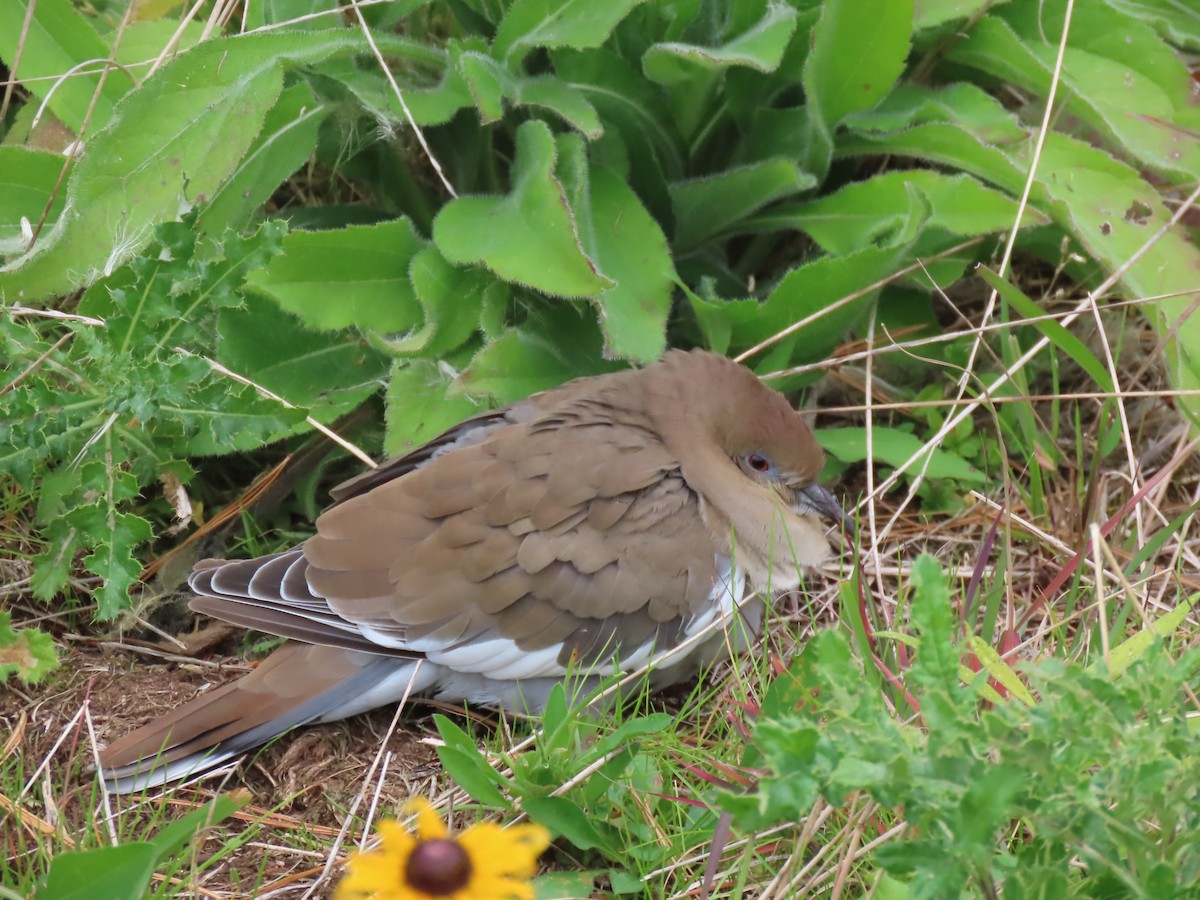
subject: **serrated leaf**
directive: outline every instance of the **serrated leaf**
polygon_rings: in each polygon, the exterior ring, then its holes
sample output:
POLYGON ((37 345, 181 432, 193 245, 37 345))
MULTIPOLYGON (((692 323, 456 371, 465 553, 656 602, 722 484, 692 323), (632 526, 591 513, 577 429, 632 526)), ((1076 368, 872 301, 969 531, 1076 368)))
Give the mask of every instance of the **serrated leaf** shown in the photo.
POLYGON ((96 548, 83 562, 88 571, 101 577, 104 583, 92 593, 98 604, 96 615, 100 620, 110 620, 129 605, 128 589, 138 580, 142 566, 134 551, 153 537, 153 530, 148 521, 131 513, 113 512, 110 517, 110 528, 96 548))
POLYGON ((560 297, 595 297, 613 284, 583 252, 570 205, 554 172, 556 155, 555 142, 549 128, 540 121, 529 121, 518 129, 511 193, 502 197, 457 198, 448 203, 434 220, 433 240, 446 259, 458 264, 482 263, 506 281, 532 287, 560 297))
POLYGON ((26 684, 35 684, 59 666, 55 645, 50 635, 35 629, 13 629, 11 625, 11 614, 0 610, 0 684, 13 674, 26 684))
POLYGON ((283 252, 264 270, 255 271, 247 280, 248 285, 270 297, 314 329, 336 329, 352 326, 379 332, 405 331, 420 324, 423 316, 407 274, 413 259, 425 244, 407 217, 383 223, 317 232, 293 232, 284 239, 283 252))

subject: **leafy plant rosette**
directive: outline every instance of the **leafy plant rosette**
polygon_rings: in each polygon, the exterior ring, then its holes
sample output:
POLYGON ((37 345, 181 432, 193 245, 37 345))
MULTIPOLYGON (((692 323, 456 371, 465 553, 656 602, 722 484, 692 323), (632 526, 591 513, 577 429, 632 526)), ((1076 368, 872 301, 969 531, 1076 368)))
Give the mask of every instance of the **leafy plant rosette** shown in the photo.
POLYGON ((1194 848, 1200 836, 1196 780, 1200 766, 1186 702, 1200 667, 1199 651, 1167 652, 1163 644, 1193 609, 1194 596, 1087 667, 1053 657, 1014 668, 975 639, 959 641, 947 578, 931 555, 913 562, 908 605, 913 631, 909 645, 914 657, 894 702, 914 718, 903 723, 839 631, 820 632, 765 695, 743 765, 764 775, 750 791, 724 792, 721 803, 744 829, 755 830, 805 818, 820 796, 835 807, 866 800, 878 805, 862 842, 888 835, 859 877, 887 897, 938 898, 951 896, 1030 897, 1192 896, 1200 871, 1194 848), (975 673, 962 664, 970 649, 988 663, 975 673), (989 677, 1009 689, 1005 699, 989 687, 989 677))
MULTIPOLYGON (((1171 218, 1164 196, 1200 177, 1200 115, 1183 53, 1200 48, 1197 17, 1163 0, 1075 4, 1058 82, 1054 81, 1067 4, 1037 0, 646 2, 401 2, 327 15, 278 0, 248 5, 235 34, 215 35, 168 4, 73 6, 66 0, 0 0, 0 57, 26 93, 5 98, 0 129, 0 344, 11 374, 0 392, 0 471, 36 499, 33 594, 54 598, 79 566, 98 579, 97 615, 108 619, 126 607, 144 547, 177 509, 151 486, 187 484, 197 458, 255 448, 333 419, 383 390, 389 453, 412 447, 488 403, 503 403, 575 377, 655 359, 669 343, 745 353, 763 374, 820 363, 868 324, 936 331, 931 288, 952 286, 1015 231, 1021 247, 1091 284, 1121 264, 1127 292, 1164 298, 1146 307, 1165 336, 1177 387, 1196 387, 1197 320, 1185 316, 1198 253, 1178 226, 1135 255, 1171 218), (1038 121, 1053 84, 1059 113, 1039 146, 1038 121), (66 296, 67 319, 28 315, 66 296)), ((1104 373, 1078 341, 1068 354, 1088 379, 1104 373)), ((942 460, 946 480, 979 478, 961 458, 942 460)), ((853 461, 861 442, 832 437, 833 453, 853 461)), ((818 377, 812 367, 775 383, 793 390, 818 377)), ((961 346, 930 351, 960 363, 961 346)))

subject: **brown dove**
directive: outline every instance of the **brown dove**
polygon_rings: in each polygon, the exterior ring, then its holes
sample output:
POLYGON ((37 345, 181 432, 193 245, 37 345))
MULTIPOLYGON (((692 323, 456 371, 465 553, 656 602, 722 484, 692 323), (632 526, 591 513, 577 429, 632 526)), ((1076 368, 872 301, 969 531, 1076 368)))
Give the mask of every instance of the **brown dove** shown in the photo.
POLYGON ((208 692, 113 743, 101 755, 102 774, 111 791, 128 792, 216 769, 297 725, 337 720, 415 694, 536 713, 567 674, 593 684, 616 672, 650 665, 655 686, 684 680, 760 627, 766 596, 798 586, 801 569, 818 564, 830 553, 822 518, 846 525, 843 510, 817 481, 824 455, 808 427, 784 399, 740 365, 713 353, 673 351, 647 368, 585 378, 467 420, 429 443, 333 490, 334 504, 317 518, 315 535, 293 549, 250 560, 203 560, 190 576, 194 611, 291 639, 240 680, 208 692), (741 635, 726 634, 721 621, 742 623, 741 635))

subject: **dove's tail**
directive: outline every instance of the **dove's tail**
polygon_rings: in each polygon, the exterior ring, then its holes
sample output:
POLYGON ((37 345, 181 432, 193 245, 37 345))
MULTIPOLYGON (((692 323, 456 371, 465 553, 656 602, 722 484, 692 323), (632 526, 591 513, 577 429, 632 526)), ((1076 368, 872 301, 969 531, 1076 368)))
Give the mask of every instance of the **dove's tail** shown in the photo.
POLYGON ((415 659, 289 641, 240 680, 206 692, 165 716, 152 721, 110 745, 100 755, 101 774, 110 793, 131 793, 220 769, 244 753, 301 724, 338 719, 421 692, 426 679, 415 659))

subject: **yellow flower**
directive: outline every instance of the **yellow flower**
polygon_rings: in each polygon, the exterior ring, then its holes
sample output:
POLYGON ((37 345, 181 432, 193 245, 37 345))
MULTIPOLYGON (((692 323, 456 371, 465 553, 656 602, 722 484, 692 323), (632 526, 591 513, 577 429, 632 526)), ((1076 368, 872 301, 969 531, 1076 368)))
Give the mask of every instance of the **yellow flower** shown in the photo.
POLYGON ((529 880, 536 874, 536 860, 549 844, 549 834, 542 826, 527 824, 505 829, 493 823, 479 823, 452 838, 436 811, 422 798, 408 802, 405 810, 416 815, 416 835, 395 821, 381 821, 377 829, 381 842, 377 849, 352 854, 347 863, 347 873, 336 889, 335 900, 514 900, 533 900, 534 892, 529 880))

